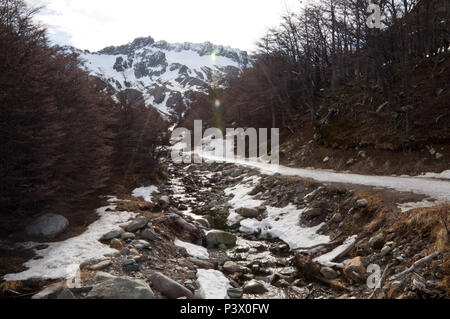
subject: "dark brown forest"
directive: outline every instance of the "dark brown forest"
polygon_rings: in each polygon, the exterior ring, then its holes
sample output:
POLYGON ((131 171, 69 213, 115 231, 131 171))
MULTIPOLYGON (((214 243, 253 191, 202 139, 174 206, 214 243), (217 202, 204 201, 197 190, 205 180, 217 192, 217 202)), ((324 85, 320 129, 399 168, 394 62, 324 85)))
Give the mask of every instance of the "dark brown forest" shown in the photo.
POLYGON ((45 29, 31 22, 38 9, 29 9, 22 0, 0 0, 0 207, 2 216, 13 214, 18 217, 38 214, 50 208, 69 215, 81 203, 98 200, 99 194, 124 180, 137 182, 144 178, 151 178, 158 161, 159 152, 158 147, 167 143, 167 124, 161 118, 157 111, 122 95, 115 102, 105 89, 105 84, 97 78, 91 77, 79 67, 80 63, 76 55, 65 53, 63 49, 49 45, 45 29))
POLYGON ((448 1, 436 0, 384 0, 372 2, 380 5, 382 14, 381 28, 369 28, 367 24, 367 9, 371 1, 322 0, 312 2, 300 12, 287 13, 278 28, 272 28, 260 42, 251 67, 244 69, 238 78, 232 80, 225 90, 213 89, 209 97, 210 103, 204 103, 204 98, 192 107, 186 116, 184 126, 188 127, 201 114, 203 119, 219 126, 234 127, 279 127, 285 135, 292 134, 299 128, 305 127, 322 137, 321 143, 340 147, 335 130, 330 133, 330 124, 336 124, 338 133, 344 132, 353 137, 342 143, 344 148, 362 146, 387 144, 391 150, 413 150, 431 142, 444 143, 449 141, 448 72, 447 62, 450 37, 449 28, 450 5, 448 1), (212 101, 218 97, 221 101, 221 108, 211 110, 212 101), (222 122, 215 123, 218 117, 222 122))

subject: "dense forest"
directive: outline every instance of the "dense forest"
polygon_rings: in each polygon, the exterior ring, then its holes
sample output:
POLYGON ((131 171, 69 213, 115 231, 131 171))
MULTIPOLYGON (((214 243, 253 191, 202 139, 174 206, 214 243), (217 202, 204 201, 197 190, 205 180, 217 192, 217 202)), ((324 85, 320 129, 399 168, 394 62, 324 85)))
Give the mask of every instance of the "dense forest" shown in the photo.
POLYGON ((261 39, 251 67, 244 69, 238 78, 232 80, 227 88, 211 88, 208 103, 204 98, 192 104, 183 124, 189 128, 194 119, 202 118, 207 125, 222 127, 279 127, 285 134, 290 134, 300 127, 306 127, 318 136, 321 143, 345 148, 370 145, 397 151, 409 151, 423 147, 428 143, 445 143, 449 141, 448 78, 448 66, 445 62, 448 55, 450 37, 449 30, 450 5, 448 1, 388 0, 375 1, 381 8, 381 28, 375 28, 368 23, 370 1, 323 0, 311 2, 299 12, 286 13, 278 27, 269 30, 266 36, 261 39), (221 108, 210 107, 215 99, 221 99, 221 108))
POLYGON ((105 83, 82 70, 77 56, 67 53, 61 48, 50 45, 46 35, 46 30, 32 21, 38 9, 29 9, 23 0, 0 0, 0 177, 0 208, 3 216, 13 213, 19 217, 37 214, 48 209, 70 214, 80 203, 94 200, 115 182, 136 182, 143 178, 151 178, 158 163, 158 147, 167 143, 167 124, 156 111, 123 94, 116 99, 107 93, 105 83))

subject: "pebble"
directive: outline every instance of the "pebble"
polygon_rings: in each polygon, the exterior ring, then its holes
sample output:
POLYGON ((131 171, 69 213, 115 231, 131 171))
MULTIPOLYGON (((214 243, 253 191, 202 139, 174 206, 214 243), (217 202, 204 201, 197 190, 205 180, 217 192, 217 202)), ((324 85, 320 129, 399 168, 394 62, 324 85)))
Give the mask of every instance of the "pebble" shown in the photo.
POLYGON ((228 296, 233 299, 238 299, 242 298, 243 294, 243 290, 239 288, 229 288, 227 294, 228 292, 228 296))

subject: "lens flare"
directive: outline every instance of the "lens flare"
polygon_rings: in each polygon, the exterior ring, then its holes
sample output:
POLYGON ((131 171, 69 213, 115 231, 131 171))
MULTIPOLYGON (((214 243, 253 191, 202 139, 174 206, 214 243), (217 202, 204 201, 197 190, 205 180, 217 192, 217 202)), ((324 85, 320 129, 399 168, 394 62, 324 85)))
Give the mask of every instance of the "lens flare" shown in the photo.
POLYGON ((212 53, 211 56, 212 61, 215 62, 216 60, 216 53, 212 53))
POLYGON ((221 105, 221 101, 218 99, 216 99, 215 101, 215 105, 218 109, 221 105))

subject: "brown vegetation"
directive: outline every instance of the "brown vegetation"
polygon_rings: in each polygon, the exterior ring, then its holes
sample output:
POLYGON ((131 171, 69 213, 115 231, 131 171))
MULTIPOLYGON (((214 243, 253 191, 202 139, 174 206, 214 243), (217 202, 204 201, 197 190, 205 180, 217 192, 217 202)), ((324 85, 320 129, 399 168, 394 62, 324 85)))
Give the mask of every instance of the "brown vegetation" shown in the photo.
POLYGON ((99 203, 98 196, 111 188, 112 181, 133 180, 135 184, 155 175, 154 169, 159 164, 160 146, 167 144, 167 124, 155 110, 120 94, 117 102, 104 90, 105 85, 80 68, 80 62, 76 55, 66 53, 62 48, 49 46, 45 29, 32 23, 32 17, 38 10, 29 9, 22 0, 0 0, 0 7, 0 190, 1 228, 5 236, 23 226, 27 218, 48 211, 65 215, 78 226, 83 227, 83 217, 92 213, 93 202, 99 203))

